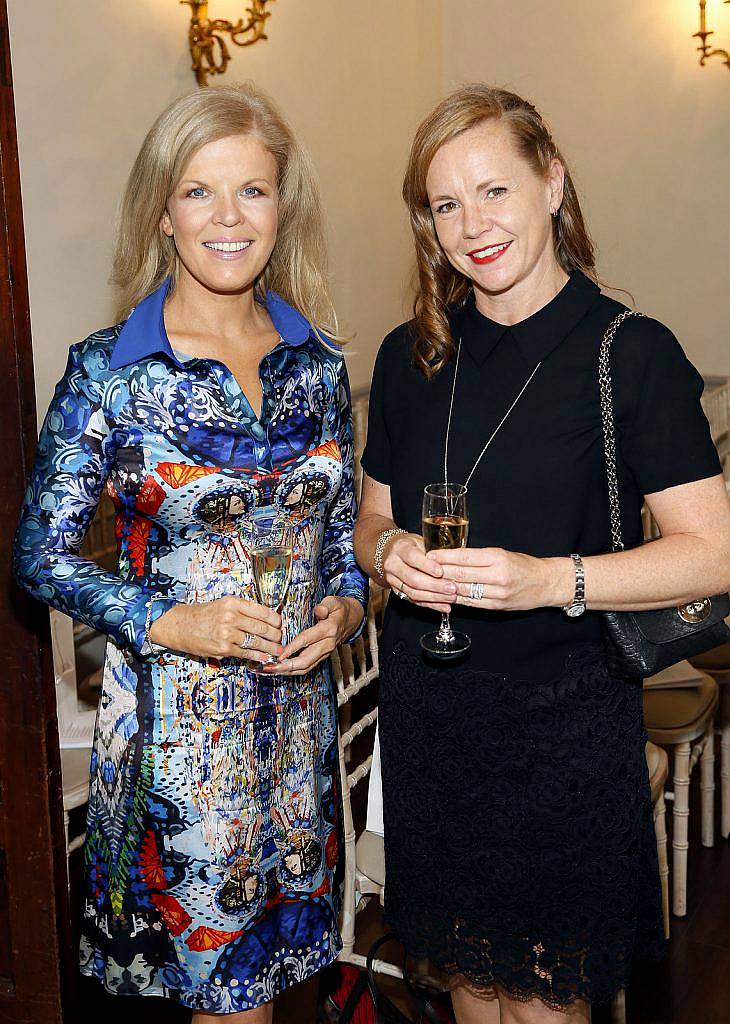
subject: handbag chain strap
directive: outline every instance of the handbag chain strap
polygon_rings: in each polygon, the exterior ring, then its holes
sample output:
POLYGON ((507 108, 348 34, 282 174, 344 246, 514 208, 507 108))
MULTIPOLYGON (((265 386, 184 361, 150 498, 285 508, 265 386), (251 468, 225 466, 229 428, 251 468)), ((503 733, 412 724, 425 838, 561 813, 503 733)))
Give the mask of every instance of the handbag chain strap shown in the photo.
POLYGON ((645 315, 637 311, 625 310, 610 323, 604 335, 599 354, 599 382, 604 448, 608 488, 612 542, 612 551, 624 550, 621 526, 621 519, 616 460, 616 442, 610 361, 610 351, 616 332, 623 322, 630 317, 645 315))

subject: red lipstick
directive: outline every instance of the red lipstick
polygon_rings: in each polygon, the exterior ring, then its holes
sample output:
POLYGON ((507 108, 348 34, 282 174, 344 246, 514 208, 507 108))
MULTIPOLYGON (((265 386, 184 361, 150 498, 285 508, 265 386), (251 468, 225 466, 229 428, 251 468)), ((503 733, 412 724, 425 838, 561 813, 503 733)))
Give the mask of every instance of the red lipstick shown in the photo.
POLYGON ((472 251, 467 254, 474 263, 481 265, 492 263, 499 259, 508 249, 512 245, 511 239, 509 242, 496 244, 498 245, 483 246, 478 249, 472 251))

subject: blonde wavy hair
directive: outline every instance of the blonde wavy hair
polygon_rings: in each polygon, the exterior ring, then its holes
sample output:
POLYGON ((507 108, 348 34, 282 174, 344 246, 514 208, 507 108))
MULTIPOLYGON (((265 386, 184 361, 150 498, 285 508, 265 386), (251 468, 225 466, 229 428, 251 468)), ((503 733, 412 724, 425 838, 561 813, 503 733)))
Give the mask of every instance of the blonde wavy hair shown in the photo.
POLYGON ((439 244, 428 200, 425 177, 437 151, 446 143, 487 120, 500 120, 509 130, 519 150, 540 176, 546 177, 552 160, 559 160, 565 171, 563 202, 553 222, 553 241, 556 258, 567 273, 579 269, 595 279, 594 246, 586 227, 575 187, 566 163, 541 115, 527 100, 506 90, 478 83, 463 87, 449 95, 422 122, 414 139, 403 183, 403 196, 408 208, 415 242, 418 277, 418 289, 414 304, 413 358, 416 366, 430 379, 449 362, 455 351, 447 314, 449 307, 463 303, 471 287, 471 281, 452 266, 439 244))
POLYGON ((317 180, 311 160, 270 98, 250 82, 197 90, 174 101, 157 119, 146 137, 129 175, 122 203, 111 279, 119 291, 117 312, 120 320, 169 276, 176 286, 180 266, 173 239, 161 232, 160 221, 169 198, 194 154, 204 145, 232 135, 255 135, 275 158, 278 172, 278 233, 274 250, 256 285, 259 299, 271 288, 304 315, 317 330, 332 340, 341 341, 336 316, 327 285, 327 255, 322 209, 317 180))

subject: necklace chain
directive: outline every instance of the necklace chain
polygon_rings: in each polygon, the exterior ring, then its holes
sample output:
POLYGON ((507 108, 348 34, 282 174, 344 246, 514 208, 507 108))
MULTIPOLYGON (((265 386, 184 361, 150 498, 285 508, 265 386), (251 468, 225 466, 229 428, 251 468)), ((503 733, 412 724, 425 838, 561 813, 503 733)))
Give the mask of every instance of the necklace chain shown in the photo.
MULTIPOLYGON (((524 393, 540 367, 542 360, 534 368, 518 394, 497 426, 485 444, 476 460, 466 480, 465 486, 467 487, 482 458, 524 393)), ((452 416, 459 365, 461 342, 461 336, 458 343, 450 405, 446 432, 444 462, 444 483, 449 482, 448 469, 448 451, 452 416)))

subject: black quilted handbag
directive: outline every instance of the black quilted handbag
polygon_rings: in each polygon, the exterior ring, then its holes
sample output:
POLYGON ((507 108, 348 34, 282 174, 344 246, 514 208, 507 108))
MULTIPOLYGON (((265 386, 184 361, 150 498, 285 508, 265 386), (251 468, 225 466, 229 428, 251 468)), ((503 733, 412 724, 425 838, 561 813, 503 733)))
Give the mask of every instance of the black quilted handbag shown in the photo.
MULTIPOLYGON (((648 677, 678 662, 709 650, 730 640, 730 596, 725 593, 694 601, 683 606, 647 611, 626 612, 604 611, 604 636, 609 670, 618 677, 648 677)), ((599 378, 604 447, 608 487, 613 551, 623 550, 616 462, 616 445, 610 365, 610 349, 616 332, 626 318, 643 315, 634 311, 625 311, 614 319, 606 331, 599 354, 599 378)))

